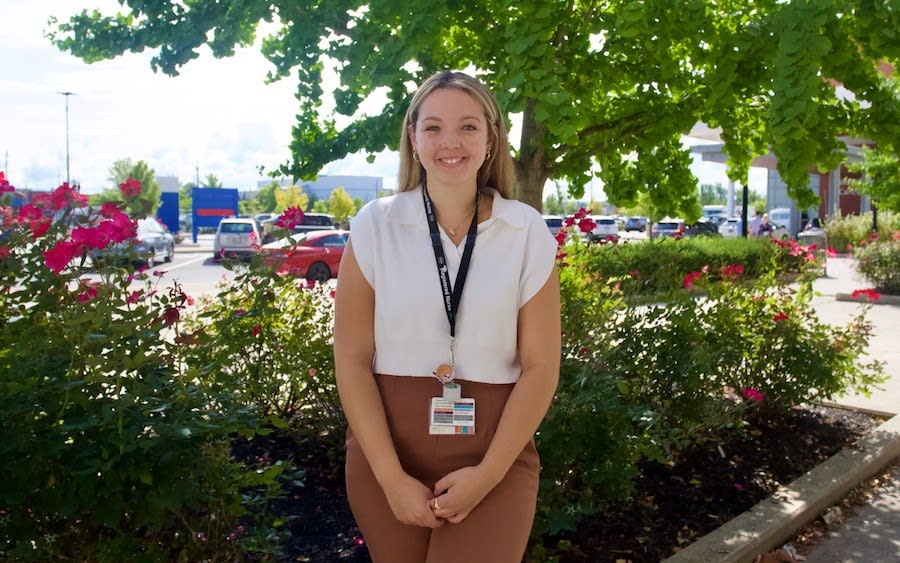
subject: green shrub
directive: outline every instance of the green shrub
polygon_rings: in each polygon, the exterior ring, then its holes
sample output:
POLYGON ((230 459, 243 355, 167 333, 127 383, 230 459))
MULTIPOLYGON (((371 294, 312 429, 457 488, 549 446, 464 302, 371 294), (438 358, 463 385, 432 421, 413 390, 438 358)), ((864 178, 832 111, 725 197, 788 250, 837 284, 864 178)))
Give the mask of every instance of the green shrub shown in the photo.
POLYGON ((104 216, 92 210, 69 232, 73 209, 84 206, 84 198, 66 185, 17 209, 0 206, 5 237, 0 246, 0 560, 152 561, 196 561, 239 556, 251 534, 237 534, 236 525, 247 514, 242 488, 272 485, 280 469, 263 474, 245 470, 230 459, 231 436, 252 434, 256 420, 232 405, 227 394, 210 395, 183 377, 179 346, 171 342, 187 300, 178 285, 162 291, 158 277, 113 267, 94 274, 86 268, 86 252, 126 235, 131 221, 119 211, 104 207, 104 216))
POLYGON ((874 286, 877 291, 895 295, 900 294, 900 237, 895 237, 894 240, 873 243, 856 249, 853 253, 857 259, 856 268, 861 275, 874 286))
POLYGON ((608 281, 615 282, 629 301, 639 301, 648 296, 653 297, 681 290, 685 273, 707 267, 713 279, 718 279, 723 268, 730 264, 742 264, 746 277, 755 278, 775 263, 780 270, 786 273, 798 273, 807 266, 805 253, 794 251, 796 244, 766 239, 732 239, 699 237, 681 240, 667 239, 648 242, 599 245, 587 245, 580 241, 572 241, 566 247, 569 261, 577 264, 583 274, 602 284, 608 281))
POLYGON ((608 330, 625 307, 619 293, 610 286, 596 284, 572 266, 560 269, 562 301, 563 339, 560 380, 552 405, 536 437, 542 463, 542 477, 535 528, 539 532, 572 529, 580 518, 595 511, 602 503, 626 497, 637 474, 638 455, 635 422, 640 415, 623 402, 612 373, 599 367, 593 360, 607 345, 608 330))
POLYGON ((232 401, 254 410, 260 418, 279 418, 293 433, 326 440, 337 453, 341 452, 346 426, 336 389, 332 344, 333 298, 327 285, 308 285, 304 280, 288 275, 281 275, 265 264, 262 256, 257 256, 248 264, 225 262, 226 267, 236 270, 235 279, 223 283, 214 299, 204 300, 185 325, 198 342, 185 359, 195 368, 191 374, 198 384, 217 393, 232 393, 232 401))
POLYGON ((883 241, 890 240, 895 233, 900 230, 900 215, 887 211, 878 213, 878 230, 876 236, 872 237, 872 226, 873 218, 871 212, 860 215, 851 215, 829 218, 825 224, 825 228, 829 246, 838 252, 845 253, 851 252, 857 247, 866 245, 874 240, 883 241))
POLYGON ((845 327, 833 327, 820 322, 811 306, 812 278, 803 274, 790 284, 785 279, 785 263, 804 271, 800 263, 810 258, 796 243, 763 244, 740 241, 733 249, 707 255, 719 261, 716 266, 700 262, 704 246, 682 245, 685 241, 673 241, 642 252, 631 248, 624 250, 567 247, 566 265, 560 265, 563 331, 560 382, 554 402, 537 435, 543 470, 535 532, 541 534, 574 529, 578 521, 606 504, 627 500, 641 463, 669 461, 696 444, 719 441, 724 429, 741 429, 749 417, 760 417, 810 401, 825 400, 851 388, 865 393, 883 378, 880 364, 860 362, 870 335, 864 312, 845 327), (657 293, 653 304, 633 305, 625 298, 625 279, 597 274, 610 262, 625 272, 649 267, 642 262, 630 263, 622 258, 629 255, 638 260, 656 256, 655 267, 666 269, 655 288, 678 288, 657 293), (726 263, 724 255, 749 257, 758 263, 726 263), (701 285, 703 298, 690 290, 701 285))

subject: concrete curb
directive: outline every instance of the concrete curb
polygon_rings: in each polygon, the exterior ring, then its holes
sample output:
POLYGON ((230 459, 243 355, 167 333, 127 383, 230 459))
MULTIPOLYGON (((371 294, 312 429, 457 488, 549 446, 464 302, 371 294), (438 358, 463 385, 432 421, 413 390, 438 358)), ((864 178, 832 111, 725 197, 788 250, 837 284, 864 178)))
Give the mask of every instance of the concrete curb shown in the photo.
POLYGON ((707 563, 713 561, 735 563, 751 562, 757 554, 765 553, 787 541, 796 530, 814 519, 827 508, 835 503, 861 482, 887 466, 900 455, 900 414, 869 432, 855 444, 843 450, 743 514, 733 519, 664 561, 668 563, 707 563))

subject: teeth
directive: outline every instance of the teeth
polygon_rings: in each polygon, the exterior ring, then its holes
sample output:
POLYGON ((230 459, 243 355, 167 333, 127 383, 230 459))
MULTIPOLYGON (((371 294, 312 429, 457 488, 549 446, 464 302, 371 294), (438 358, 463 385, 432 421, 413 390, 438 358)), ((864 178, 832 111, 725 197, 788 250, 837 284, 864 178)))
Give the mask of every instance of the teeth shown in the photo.
POLYGON ((440 159, 444 162, 448 164, 455 164, 461 161, 463 159, 458 157, 457 157, 455 158, 446 158, 440 159))

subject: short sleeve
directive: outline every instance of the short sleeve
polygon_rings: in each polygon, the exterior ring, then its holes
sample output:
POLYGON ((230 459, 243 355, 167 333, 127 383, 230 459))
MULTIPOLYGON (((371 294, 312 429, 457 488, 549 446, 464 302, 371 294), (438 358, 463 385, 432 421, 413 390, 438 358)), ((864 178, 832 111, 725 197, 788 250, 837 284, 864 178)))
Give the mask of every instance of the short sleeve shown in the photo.
POLYGON ((350 240, 352 244, 353 252, 361 272, 371 287, 375 288, 375 262, 374 257, 375 251, 374 244, 375 238, 374 236, 378 211, 375 200, 365 205, 350 222, 350 240))
POLYGON ((527 238, 519 288, 519 297, 518 308, 524 306, 547 282, 555 264, 558 247, 557 241, 550 231, 542 217, 535 209, 526 206, 526 234, 527 238))

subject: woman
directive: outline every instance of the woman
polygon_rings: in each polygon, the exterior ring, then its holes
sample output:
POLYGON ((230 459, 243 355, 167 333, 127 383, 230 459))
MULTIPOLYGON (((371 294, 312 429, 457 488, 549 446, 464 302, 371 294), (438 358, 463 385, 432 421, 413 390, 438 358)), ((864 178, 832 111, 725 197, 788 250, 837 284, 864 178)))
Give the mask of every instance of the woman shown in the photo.
POLYGON ((769 214, 763 214, 760 222, 756 232, 756 236, 762 236, 766 235, 771 236, 773 228, 770 222, 769 214))
POLYGON ((334 348, 338 390, 349 425, 346 465, 348 500, 375 563, 521 562, 535 514, 539 462, 532 438, 551 401, 558 381, 560 346, 559 282, 554 265, 556 243, 537 211, 511 198, 515 180, 503 118, 493 97, 480 82, 462 73, 442 72, 426 80, 413 97, 401 133, 399 194, 369 203, 354 219, 338 277, 334 348))

